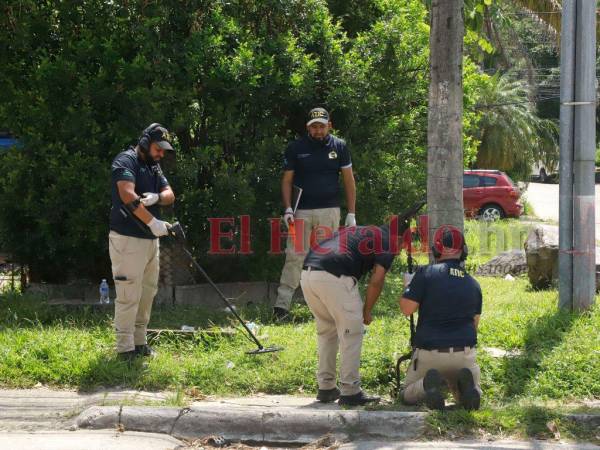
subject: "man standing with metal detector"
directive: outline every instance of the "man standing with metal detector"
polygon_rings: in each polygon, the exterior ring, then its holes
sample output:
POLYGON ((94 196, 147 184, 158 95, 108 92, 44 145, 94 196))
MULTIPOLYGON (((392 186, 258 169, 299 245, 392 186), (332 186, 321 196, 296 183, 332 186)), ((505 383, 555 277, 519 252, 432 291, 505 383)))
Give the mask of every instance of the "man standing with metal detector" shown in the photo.
POLYGON ((311 234, 314 228, 320 226, 328 227, 333 231, 338 230, 340 218, 340 199, 339 174, 342 174, 348 212, 344 226, 356 226, 355 209, 356 190, 350 153, 344 141, 330 134, 332 123, 328 112, 322 108, 314 108, 309 113, 307 124, 307 134, 289 145, 285 153, 282 183, 282 196, 285 210, 284 223, 287 227, 297 219, 303 220, 302 235, 297 237, 302 240, 302 252, 297 251, 292 239, 289 239, 286 248, 286 259, 281 275, 277 298, 273 308, 274 319, 283 321, 287 318, 292 301, 293 294, 299 285, 303 261, 311 241, 311 234), (299 187, 302 191, 296 211, 293 207, 292 200, 293 185, 299 187))
POLYGON ((136 147, 131 147, 116 156, 112 164, 112 205, 110 215, 109 249, 116 290, 115 313, 115 326, 117 351, 120 358, 130 362, 138 356, 154 356, 154 350, 146 344, 146 328, 149 321, 153 301, 158 289, 159 265, 159 238, 168 234, 169 223, 160 220, 160 207, 174 204, 175 196, 167 180, 163 174, 159 163, 165 155, 165 151, 173 151, 169 131, 155 122, 144 130, 136 147))
POLYGON ((402 400, 408 404, 425 403, 430 409, 444 410, 446 393, 450 388, 459 404, 469 411, 480 407, 480 370, 476 362, 477 330, 482 308, 482 293, 478 282, 464 271, 463 263, 469 253, 462 233, 456 228, 444 227, 436 233, 432 250, 436 263, 419 269, 411 280, 408 276, 405 282, 406 288, 399 302, 402 313, 408 317, 419 310, 419 316, 413 343, 414 349, 405 380, 402 400))

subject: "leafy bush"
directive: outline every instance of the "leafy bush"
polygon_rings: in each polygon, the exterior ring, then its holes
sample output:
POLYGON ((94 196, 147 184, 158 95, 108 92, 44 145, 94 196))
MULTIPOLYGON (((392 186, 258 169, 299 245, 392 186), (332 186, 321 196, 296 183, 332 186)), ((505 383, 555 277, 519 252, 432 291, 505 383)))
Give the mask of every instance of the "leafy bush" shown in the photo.
MULTIPOLYGON (((111 159, 127 145, 135 142, 141 129, 154 120, 164 124, 177 134, 177 162, 167 173, 178 198, 173 214, 188 226, 188 236, 198 257, 208 250, 208 217, 252 215, 253 255, 207 261, 216 279, 276 279, 281 262, 268 254, 268 218, 281 215, 279 187, 282 154, 287 142, 303 131, 306 111, 315 104, 330 108, 337 134, 346 139, 352 151, 358 188, 358 218, 361 223, 378 223, 389 213, 398 211, 425 193, 426 109, 428 78, 428 28, 425 6, 418 0, 381 0, 356 12, 364 16, 344 22, 351 39, 320 0, 283 0, 214 2, 202 0, 122 3, 86 0, 78 4, 8 0, 0 18, 0 51, 2 55, 0 123, 21 138, 25 148, 0 156, 0 246, 31 267, 33 278, 55 281, 109 273, 107 243, 109 200, 109 167, 111 159)), ((465 103, 474 103, 476 93, 469 86, 483 81, 473 66, 466 64, 465 103)), ((472 135, 480 116, 467 116, 465 130, 472 135)), ((477 141, 466 137, 467 156, 476 150, 477 141)))

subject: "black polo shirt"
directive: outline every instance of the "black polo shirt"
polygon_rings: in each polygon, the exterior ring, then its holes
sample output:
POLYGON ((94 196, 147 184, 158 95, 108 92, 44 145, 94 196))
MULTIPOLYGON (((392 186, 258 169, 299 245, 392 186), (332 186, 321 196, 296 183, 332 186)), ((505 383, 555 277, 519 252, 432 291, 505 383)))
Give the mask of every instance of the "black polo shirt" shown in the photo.
POLYGON ((304 265, 319 269, 324 270, 336 276, 352 276, 358 279, 372 270, 375 264, 381 265, 387 272, 390 268, 395 255, 390 247, 390 237, 389 226, 359 226, 344 228, 334 233, 332 238, 322 241, 309 251, 304 261, 304 265))
POLYGON ((482 308, 482 293, 479 283, 462 269, 459 260, 449 260, 441 263, 422 267, 416 272, 412 281, 404 292, 403 297, 419 303, 419 314, 415 340, 415 347, 425 349, 433 349, 451 347, 476 346, 477 340, 477 334, 473 319, 475 315, 481 314, 482 308))
MULTIPOLYGON (((115 231, 123 235, 149 239, 153 238, 142 231, 138 225, 129 217, 124 217, 120 210, 123 203, 119 195, 117 184, 118 181, 130 181, 135 183, 135 192, 141 197, 145 192, 159 193, 170 185, 163 174, 159 164, 149 166, 146 162, 139 158, 134 148, 131 147, 117 155, 113 161, 111 169, 111 187, 112 205, 110 213, 110 229, 115 231)), ((160 218, 160 208, 158 203, 147 208, 151 214, 157 218, 160 218)))
POLYGON ((294 170, 294 184, 303 189, 299 204, 297 209, 314 209, 334 207, 340 207, 340 192, 339 173, 342 168, 352 167, 350 153, 344 141, 332 135, 328 135, 323 141, 318 141, 306 135, 289 144, 285 152, 284 163, 284 170, 294 170))

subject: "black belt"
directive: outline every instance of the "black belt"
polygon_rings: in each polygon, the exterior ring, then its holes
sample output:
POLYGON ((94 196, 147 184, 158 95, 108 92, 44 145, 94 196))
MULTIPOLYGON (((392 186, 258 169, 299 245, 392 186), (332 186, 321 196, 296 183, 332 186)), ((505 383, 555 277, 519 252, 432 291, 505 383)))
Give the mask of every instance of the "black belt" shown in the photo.
POLYGON ((321 271, 325 271, 325 269, 311 266, 309 266, 306 265, 302 267, 302 270, 321 271))
POLYGON ((436 350, 440 353, 461 352, 465 351, 465 349, 470 349, 474 348, 469 346, 466 346, 462 347, 448 347, 432 349, 425 349, 430 351, 435 350, 436 350))

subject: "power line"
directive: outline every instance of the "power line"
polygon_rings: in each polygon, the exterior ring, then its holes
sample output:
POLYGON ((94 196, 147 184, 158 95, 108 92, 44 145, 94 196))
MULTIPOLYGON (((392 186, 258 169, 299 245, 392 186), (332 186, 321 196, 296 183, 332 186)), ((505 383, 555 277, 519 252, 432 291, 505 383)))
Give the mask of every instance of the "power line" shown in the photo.
POLYGON ((550 96, 546 97, 541 97, 536 99, 517 102, 498 103, 494 104, 477 104, 472 106, 473 109, 485 109, 489 108, 505 106, 518 105, 532 103, 537 103, 554 99, 559 99, 561 96, 550 96))

